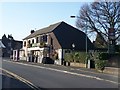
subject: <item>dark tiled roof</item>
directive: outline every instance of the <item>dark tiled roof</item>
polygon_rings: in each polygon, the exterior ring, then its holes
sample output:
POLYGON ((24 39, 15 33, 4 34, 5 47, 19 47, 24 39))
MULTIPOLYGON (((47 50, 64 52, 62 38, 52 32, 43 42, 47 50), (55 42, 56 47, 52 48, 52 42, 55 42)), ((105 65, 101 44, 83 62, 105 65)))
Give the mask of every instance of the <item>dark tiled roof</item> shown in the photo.
MULTIPOLYGON (((57 23, 49 26, 49 27, 44 28, 34 32, 35 33, 31 34, 22 40, 27 39, 28 39, 36 36, 42 34, 46 33, 53 32, 62 48, 65 49, 73 49, 73 48, 72 46, 73 42, 75 44, 75 48, 74 49, 79 50, 85 50, 86 48, 86 34, 83 32, 77 29, 70 25, 69 25, 66 23, 62 21, 62 22, 57 23)), ((91 39, 87 38, 87 43, 88 49, 94 49, 94 45, 93 44, 90 40, 91 39)))
POLYGON ((59 22, 55 24, 53 24, 51 25, 42 29, 40 29, 31 34, 23 39, 23 40, 31 38, 41 34, 52 32, 56 27, 62 23, 63 22, 59 22))
MULTIPOLYGON (((55 35, 58 41, 63 49, 69 49, 82 50, 86 50, 86 34, 83 32, 77 29, 72 26, 67 24, 67 23, 64 22, 60 24, 53 32, 55 35), (72 45, 74 42, 75 47, 73 49, 72 45)), ((94 49, 94 45, 93 44, 90 40, 91 39, 87 38, 87 46, 88 50, 93 49, 94 49)))

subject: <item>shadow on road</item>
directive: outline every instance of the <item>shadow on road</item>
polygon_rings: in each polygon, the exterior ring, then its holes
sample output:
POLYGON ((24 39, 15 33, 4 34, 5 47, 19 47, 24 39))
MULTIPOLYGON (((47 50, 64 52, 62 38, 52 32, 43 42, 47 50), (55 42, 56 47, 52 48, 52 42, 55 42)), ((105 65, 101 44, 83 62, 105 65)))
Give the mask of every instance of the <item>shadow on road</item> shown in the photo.
POLYGON ((6 75, 2 75, 2 90, 35 90, 33 89, 28 85, 17 79, 16 79, 13 77, 6 75))

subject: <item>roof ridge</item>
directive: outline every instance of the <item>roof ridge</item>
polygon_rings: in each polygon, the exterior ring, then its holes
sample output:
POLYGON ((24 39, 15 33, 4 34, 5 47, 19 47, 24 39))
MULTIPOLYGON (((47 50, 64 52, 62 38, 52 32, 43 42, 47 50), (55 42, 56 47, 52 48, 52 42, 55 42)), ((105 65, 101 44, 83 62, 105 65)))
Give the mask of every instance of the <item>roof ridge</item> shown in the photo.
POLYGON ((62 23, 64 21, 59 21, 61 22, 54 23, 42 28, 37 30, 37 31, 42 29, 47 28, 51 26, 53 26, 57 24, 58 25, 62 23))
POLYGON ((34 37, 36 35, 37 35, 50 32, 52 31, 57 27, 63 22, 65 21, 60 21, 62 22, 59 22, 52 24, 48 26, 35 31, 35 32, 29 35, 22 40, 27 39, 34 37))

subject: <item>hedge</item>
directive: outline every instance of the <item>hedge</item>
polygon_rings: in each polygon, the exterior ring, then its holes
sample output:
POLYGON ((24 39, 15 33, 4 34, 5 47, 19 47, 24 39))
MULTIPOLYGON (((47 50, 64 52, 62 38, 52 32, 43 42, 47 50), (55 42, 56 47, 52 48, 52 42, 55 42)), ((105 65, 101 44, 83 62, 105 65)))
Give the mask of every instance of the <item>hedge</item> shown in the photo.
POLYGON ((74 62, 85 63, 86 59, 86 53, 84 52, 79 52, 75 51, 77 52, 65 53, 64 57, 65 61, 70 62, 74 62))

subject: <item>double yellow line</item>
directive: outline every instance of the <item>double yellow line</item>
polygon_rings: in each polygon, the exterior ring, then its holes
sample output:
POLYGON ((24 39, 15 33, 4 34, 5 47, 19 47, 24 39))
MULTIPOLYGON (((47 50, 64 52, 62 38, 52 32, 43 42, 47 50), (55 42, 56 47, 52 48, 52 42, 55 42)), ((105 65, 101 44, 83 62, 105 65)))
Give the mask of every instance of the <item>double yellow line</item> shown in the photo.
POLYGON ((29 86, 34 90, 39 90, 39 88, 29 81, 13 73, 9 71, 2 68, 0 68, 0 69, 11 76, 12 76, 17 79, 21 81, 29 86))

